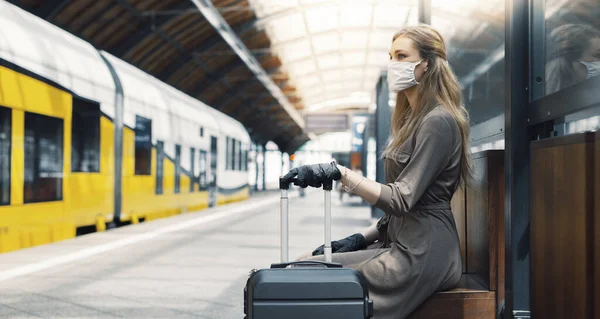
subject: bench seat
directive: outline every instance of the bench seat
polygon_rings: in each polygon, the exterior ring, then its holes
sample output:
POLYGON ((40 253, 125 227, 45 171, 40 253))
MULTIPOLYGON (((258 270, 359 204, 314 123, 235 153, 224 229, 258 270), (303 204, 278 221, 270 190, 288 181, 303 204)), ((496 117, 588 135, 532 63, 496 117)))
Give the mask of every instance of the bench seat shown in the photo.
POLYGON ((457 288, 448 291, 438 292, 433 295, 410 315, 407 319, 430 319, 434 318, 455 319, 478 319, 495 318, 495 310, 496 292, 488 290, 481 283, 483 279, 476 275, 468 274, 463 274, 457 288))

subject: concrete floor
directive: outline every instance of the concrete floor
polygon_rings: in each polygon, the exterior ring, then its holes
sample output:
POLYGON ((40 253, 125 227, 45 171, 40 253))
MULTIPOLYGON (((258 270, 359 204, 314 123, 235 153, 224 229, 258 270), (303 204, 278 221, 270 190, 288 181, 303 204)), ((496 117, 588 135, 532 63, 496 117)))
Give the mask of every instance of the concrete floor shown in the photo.
MULTIPOLYGON (((264 268, 279 260, 279 192, 270 192, 255 196, 244 202, 121 228, 102 233, 96 233, 61 242, 0 255, 0 318, 243 318, 243 290, 249 271, 254 268, 264 268)), ((323 244, 323 190, 308 190, 306 197, 297 197, 297 190, 292 190, 290 201, 290 257, 294 258, 323 244)), ((335 190, 332 194, 333 240, 338 239, 363 229, 371 223, 369 207, 360 205, 359 197, 345 198, 341 204, 335 190)))

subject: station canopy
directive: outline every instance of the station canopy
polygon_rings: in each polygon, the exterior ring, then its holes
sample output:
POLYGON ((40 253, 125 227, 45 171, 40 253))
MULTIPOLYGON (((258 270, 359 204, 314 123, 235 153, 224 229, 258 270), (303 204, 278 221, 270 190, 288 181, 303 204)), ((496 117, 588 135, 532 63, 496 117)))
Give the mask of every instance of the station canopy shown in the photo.
MULTIPOLYGON (((303 113, 354 111, 373 111, 375 104, 376 85, 389 60, 389 50, 394 34, 404 26, 418 24, 419 0, 249 0, 256 13, 258 25, 266 30, 272 44, 272 52, 281 59, 283 69, 288 75, 304 105, 303 113)), ((431 25, 440 31, 446 42, 449 62, 464 88, 465 101, 468 105, 493 101, 500 102, 490 108, 502 110, 504 39, 504 0, 430 0, 431 25)), ((494 116, 495 112, 473 110, 475 119, 494 116)), ((395 95, 390 93, 389 106, 395 105, 395 95)))
MULTIPOLYGON (((311 134, 306 130, 305 116, 321 113, 337 113, 368 112, 374 110, 376 84, 389 60, 388 52, 394 34, 404 26, 418 24, 419 0, 69 0, 8 0, 24 9, 86 40, 96 47, 118 57, 241 122, 246 128, 255 142, 264 144, 271 140, 284 152, 292 153, 310 139, 311 134)), ((464 94, 467 105, 485 105, 485 108, 470 110, 476 122, 501 113, 503 109, 504 4, 504 0, 431 0, 431 24, 444 35, 449 54, 448 59, 465 90, 464 94)), ((390 95, 389 105, 394 105, 394 97, 390 95)))
POLYGON ((281 59, 285 69, 294 83, 305 105, 306 111, 326 111, 344 108, 363 108, 372 103, 376 83, 389 60, 389 48, 394 34, 404 25, 418 23, 418 1, 410 0, 382 0, 378 1, 360 0, 329 1, 325 0, 250 0, 258 16, 258 24, 266 29, 272 43, 272 49, 281 59))

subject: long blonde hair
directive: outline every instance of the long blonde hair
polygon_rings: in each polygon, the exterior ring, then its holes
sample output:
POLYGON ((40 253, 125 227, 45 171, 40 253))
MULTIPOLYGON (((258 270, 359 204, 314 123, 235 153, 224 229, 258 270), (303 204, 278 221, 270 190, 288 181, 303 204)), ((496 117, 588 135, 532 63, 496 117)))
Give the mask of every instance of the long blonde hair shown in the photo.
POLYGON ((403 92, 398 92, 396 106, 392 116, 390 142, 384 151, 382 156, 387 156, 396 151, 411 135, 418 127, 427 113, 440 104, 453 116, 456 121, 460 131, 462 143, 461 171, 460 176, 461 182, 467 183, 472 175, 472 161, 470 155, 469 141, 470 121, 468 113, 462 102, 461 93, 461 88, 455 76, 447 62, 445 43, 440 33, 428 25, 419 25, 404 28, 394 35, 392 42, 401 37, 411 38, 422 59, 428 62, 428 71, 424 73, 416 87, 419 104, 412 109, 406 96, 403 92))

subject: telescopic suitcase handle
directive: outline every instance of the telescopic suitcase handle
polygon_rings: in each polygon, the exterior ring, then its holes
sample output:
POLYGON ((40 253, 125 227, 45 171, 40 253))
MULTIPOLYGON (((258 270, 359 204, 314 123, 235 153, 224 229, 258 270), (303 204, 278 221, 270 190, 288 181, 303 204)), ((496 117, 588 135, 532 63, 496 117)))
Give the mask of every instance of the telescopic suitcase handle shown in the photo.
MULTIPOLYGON (((281 191, 280 216, 281 248, 280 257, 281 263, 285 263, 289 261, 289 204, 288 191, 291 183, 285 181, 280 176, 279 183, 279 187, 281 191)), ((325 262, 330 263, 332 262, 331 236, 331 191, 333 187, 333 181, 330 180, 323 183, 325 207, 325 225, 324 248, 325 262)))

